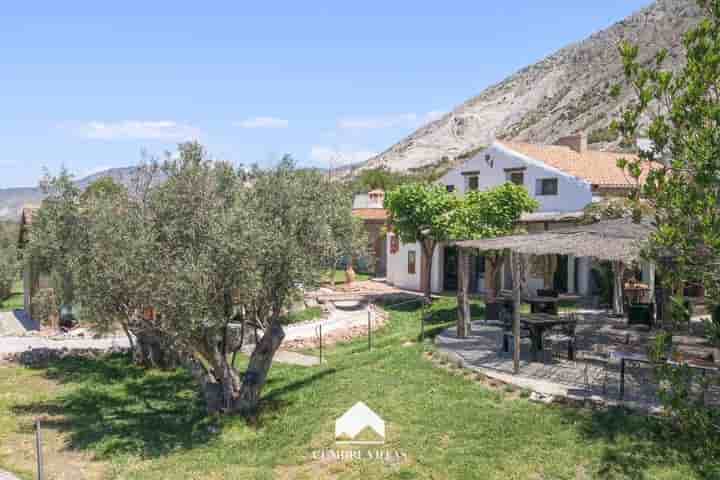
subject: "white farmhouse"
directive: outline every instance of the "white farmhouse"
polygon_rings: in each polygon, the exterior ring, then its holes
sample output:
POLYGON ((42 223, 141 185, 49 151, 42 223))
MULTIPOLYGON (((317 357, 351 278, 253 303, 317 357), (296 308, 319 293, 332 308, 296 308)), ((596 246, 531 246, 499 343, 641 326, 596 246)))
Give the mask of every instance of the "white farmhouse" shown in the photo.
MULTIPOLYGON (((588 150, 586 135, 579 134, 561 139, 554 145, 543 145, 513 142, 497 141, 471 158, 439 180, 450 191, 460 194, 473 190, 484 190, 510 182, 524 186, 539 203, 538 211, 521 219, 528 231, 548 230, 580 219, 584 208, 594 200, 606 196, 627 196, 635 184, 617 166, 617 160, 627 154, 588 150)), ((421 291, 421 249, 419 244, 403 244, 389 232, 387 259, 387 282, 401 288, 421 291)), ((590 259, 559 257, 554 289, 561 291, 586 295, 590 293, 590 259)), ((439 245, 432 260, 431 287, 433 292, 456 289, 457 281, 456 251, 454 247, 439 245)), ((471 291, 481 291, 484 286, 485 261, 480 256, 471 269, 471 291)), ((510 280, 509 268, 503 268, 501 274, 501 288, 509 288, 510 280)), ((531 290, 544 287, 541 279, 532 278, 528 285, 531 290)))

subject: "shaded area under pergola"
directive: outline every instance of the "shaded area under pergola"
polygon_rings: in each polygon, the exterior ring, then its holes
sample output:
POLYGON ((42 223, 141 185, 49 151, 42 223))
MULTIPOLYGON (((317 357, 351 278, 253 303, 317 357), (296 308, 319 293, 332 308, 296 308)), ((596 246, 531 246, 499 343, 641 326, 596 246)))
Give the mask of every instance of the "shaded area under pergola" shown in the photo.
MULTIPOLYGON (((499 237, 487 239, 459 241, 453 243, 458 247, 458 295, 459 299, 458 318, 458 336, 463 336, 470 321, 469 310, 469 254, 471 250, 486 251, 506 251, 510 253, 512 267, 514 315, 513 320, 513 331, 515 343, 514 356, 516 371, 519 369, 520 333, 520 319, 519 315, 521 296, 527 281, 528 255, 573 255, 577 257, 588 257, 611 262, 615 279, 613 309, 616 314, 623 314, 623 299, 622 282, 625 265, 640 260, 641 245, 649 238, 654 229, 648 222, 635 223, 632 219, 602 220, 593 224, 575 226, 539 233, 499 237)), ((651 280, 650 291, 654 290, 654 280, 651 280)), ((651 279, 654 279, 654 269, 651 265, 651 279)))

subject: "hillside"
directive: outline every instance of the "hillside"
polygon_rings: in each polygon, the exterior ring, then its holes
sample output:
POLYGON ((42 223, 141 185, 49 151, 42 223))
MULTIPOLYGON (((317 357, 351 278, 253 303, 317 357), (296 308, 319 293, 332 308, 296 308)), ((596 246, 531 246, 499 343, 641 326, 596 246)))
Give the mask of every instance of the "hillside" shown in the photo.
MULTIPOLYGON (((42 190, 38 187, 20 187, 18 188, 12 188, 0 189, 0 221, 19 221, 22 207, 26 205, 40 205, 44 196, 42 190)), ((131 182, 135 167, 127 167, 123 168, 112 168, 77 180, 76 183, 82 190, 96 180, 106 177, 110 177, 115 181, 124 185, 129 186, 131 182)))
POLYGON ((670 63, 675 69, 683 64, 681 40, 683 33, 699 19, 700 12, 695 0, 659 0, 650 6, 583 41, 568 46, 537 63, 525 68, 467 101, 436 121, 422 127, 389 149, 368 161, 367 167, 387 166, 395 170, 406 170, 443 160, 452 161, 498 138, 547 143, 580 130, 586 131, 597 148, 607 147, 613 140, 607 129, 611 117, 632 99, 629 89, 616 99, 610 98, 609 91, 611 86, 623 80, 621 59, 616 46, 622 39, 641 45, 641 60, 648 61, 662 47, 668 50, 670 63))

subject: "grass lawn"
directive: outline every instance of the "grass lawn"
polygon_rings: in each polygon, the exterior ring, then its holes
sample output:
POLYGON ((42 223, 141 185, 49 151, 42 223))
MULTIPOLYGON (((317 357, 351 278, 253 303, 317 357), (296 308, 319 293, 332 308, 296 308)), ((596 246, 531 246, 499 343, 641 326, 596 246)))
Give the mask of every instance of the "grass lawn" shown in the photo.
MULTIPOLYGON (((46 455, 49 472, 67 472, 66 478, 107 478, 130 479, 271 479, 388 479, 589 479, 593 478, 676 479, 716 478, 703 471, 703 459, 693 458, 683 443, 662 435, 656 420, 627 414, 619 410, 603 412, 534 404, 516 393, 486 388, 465 374, 436 367, 422 351, 431 347, 418 344, 419 313, 412 305, 391 309, 390 323, 374 337, 374 349, 370 352, 365 338, 325 350, 327 365, 310 368, 274 365, 265 391, 262 415, 252 427, 237 418, 206 419, 190 378, 183 372, 145 372, 128 365, 124 358, 116 356, 103 360, 64 360, 46 369, 31 370, 12 366, 0 367, 0 468, 12 469, 30 480, 33 459, 31 419, 37 416, 45 418, 46 455), (386 420, 387 438, 385 448, 406 453, 409 459, 400 466, 365 460, 331 463, 313 459, 314 450, 334 447, 334 420, 361 399, 386 420)), ((450 297, 436 301, 427 331, 432 336, 455 318, 455 303, 450 297)), ((473 304, 474 315, 482 315, 482 305, 473 304)))
POLYGON ((12 292, 10 296, 6 299, 0 302, 0 311, 12 311, 16 309, 20 309, 24 308, 24 303, 23 286, 22 281, 17 281, 13 286, 12 292))
POLYGON ((318 306, 314 307, 309 307, 304 309, 304 310, 292 312, 282 318, 282 323, 285 325, 316 320, 322 317, 323 312, 322 307, 318 306))

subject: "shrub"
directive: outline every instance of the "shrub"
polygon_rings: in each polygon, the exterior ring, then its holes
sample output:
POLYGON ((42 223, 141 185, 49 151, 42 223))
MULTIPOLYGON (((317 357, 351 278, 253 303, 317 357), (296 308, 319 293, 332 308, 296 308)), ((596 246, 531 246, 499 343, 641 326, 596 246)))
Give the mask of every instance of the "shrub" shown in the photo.
POLYGON ((33 297, 31 301, 31 309, 33 318, 43 325, 47 325, 53 322, 53 319, 57 319, 59 315, 59 305, 57 297, 53 289, 41 289, 33 297))

